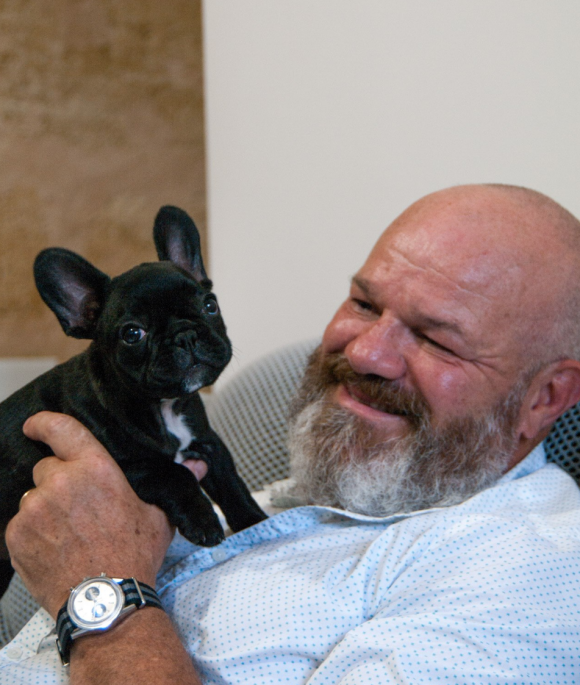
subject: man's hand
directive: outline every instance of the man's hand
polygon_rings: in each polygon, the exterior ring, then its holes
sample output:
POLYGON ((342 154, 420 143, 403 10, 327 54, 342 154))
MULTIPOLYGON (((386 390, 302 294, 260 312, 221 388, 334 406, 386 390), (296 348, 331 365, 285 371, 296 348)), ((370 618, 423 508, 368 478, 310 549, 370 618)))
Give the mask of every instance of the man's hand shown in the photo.
POLYGON ((134 492, 117 464, 91 433, 72 417, 48 412, 42 412, 26 420, 23 430, 27 437, 47 443, 57 456, 42 459, 34 468, 33 475, 35 486, 21 502, 21 509, 8 525, 6 539, 13 565, 34 597, 54 617, 69 595, 70 589, 86 577, 105 573, 112 577, 133 577, 152 586, 173 534, 163 511, 141 501, 134 492))

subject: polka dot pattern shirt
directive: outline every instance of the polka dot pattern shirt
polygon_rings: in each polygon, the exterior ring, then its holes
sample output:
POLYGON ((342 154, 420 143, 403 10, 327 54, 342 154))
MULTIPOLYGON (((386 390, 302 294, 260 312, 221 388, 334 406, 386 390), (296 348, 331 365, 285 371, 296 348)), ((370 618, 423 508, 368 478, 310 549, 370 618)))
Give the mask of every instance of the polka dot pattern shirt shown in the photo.
MULTIPOLYGON (((179 538, 174 541, 157 583, 160 595, 205 683, 342 685, 397 684, 580 684, 580 491, 571 478, 554 465, 547 465, 540 446, 496 485, 460 505, 381 519, 361 516, 321 507, 301 507, 284 511, 254 527, 230 537, 217 548, 199 549, 179 538)), ((49 616, 41 610, 0 654, 0 681, 1 685, 67 683, 51 638, 44 638, 53 626, 49 616)))

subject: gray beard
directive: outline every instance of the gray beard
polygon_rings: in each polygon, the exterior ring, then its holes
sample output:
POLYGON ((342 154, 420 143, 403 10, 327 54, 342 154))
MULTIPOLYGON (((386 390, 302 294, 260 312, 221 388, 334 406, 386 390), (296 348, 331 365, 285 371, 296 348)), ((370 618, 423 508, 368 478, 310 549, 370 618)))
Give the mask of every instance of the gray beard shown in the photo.
POLYGON ((495 483, 506 471, 517 446, 515 427, 525 388, 522 382, 484 418, 465 417, 448 423, 444 428, 434 429, 428 416, 424 416, 404 437, 378 440, 373 427, 360 418, 328 400, 330 390, 321 387, 313 398, 312 379, 307 379, 295 404, 290 423, 289 442, 291 473, 294 483, 290 494, 305 503, 335 507, 361 514, 381 517, 433 507, 443 507, 457 504, 495 483))

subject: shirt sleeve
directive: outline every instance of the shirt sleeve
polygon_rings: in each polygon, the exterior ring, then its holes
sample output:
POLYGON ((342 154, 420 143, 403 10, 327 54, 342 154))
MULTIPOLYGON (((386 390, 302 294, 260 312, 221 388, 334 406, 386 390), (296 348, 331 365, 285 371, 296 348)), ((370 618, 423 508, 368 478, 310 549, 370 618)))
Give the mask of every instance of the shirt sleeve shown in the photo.
POLYGON ((28 685, 66 685, 69 681, 68 675, 62 664, 55 644, 54 621, 44 609, 40 609, 11 642, 6 645, 0 652, 0 684, 5 685, 20 685, 24 683, 28 685))

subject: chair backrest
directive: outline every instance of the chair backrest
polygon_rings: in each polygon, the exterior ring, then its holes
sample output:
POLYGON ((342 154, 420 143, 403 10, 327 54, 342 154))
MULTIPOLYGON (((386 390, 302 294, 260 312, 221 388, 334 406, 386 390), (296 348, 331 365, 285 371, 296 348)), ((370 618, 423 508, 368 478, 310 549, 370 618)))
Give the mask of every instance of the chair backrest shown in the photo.
MULTIPOLYGON (((318 342, 312 340, 291 345, 269 354, 243 370, 222 388, 211 395, 207 403, 210 422, 231 450, 241 475, 252 490, 261 489, 264 485, 288 476, 288 454, 286 446, 287 431, 286 420, 289 404, 299 383, 308 357, 318 342)), ((548 459, 566 470, 580 485, 580 409, 578 404, 558 420, 545 443, 548 459)))
POLYGON ((287 447, 287 417, 289 405, 301 379, 308 357, 319 341, 307 341, 288 346, 261 358, 241 371, 221 388, 208 396, 203 397, 210 423, 231 451, 240 474, 251 490, 258 490, 270 483, 288 476, 289 462, 287 447))
POLYGON ((557 420, 545 442, 545 446, 548 460, 557 464, 571 475, 580 486, 580 404, 577 404, 557 420))

